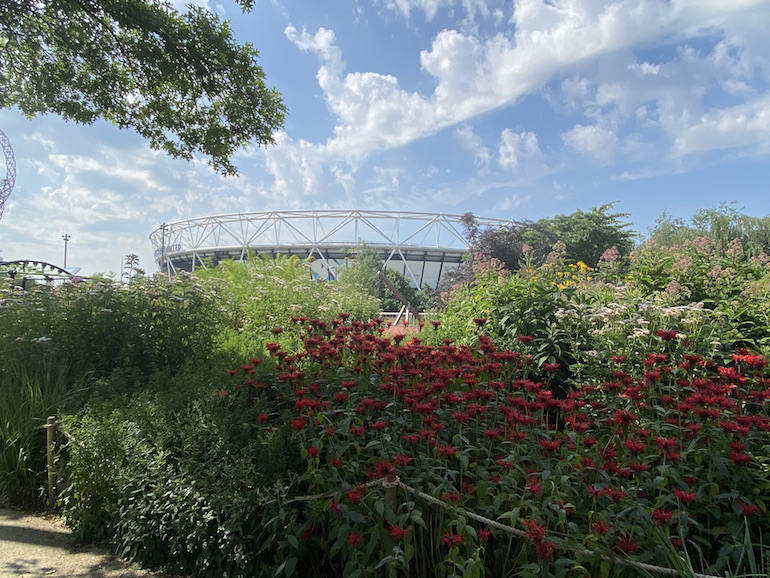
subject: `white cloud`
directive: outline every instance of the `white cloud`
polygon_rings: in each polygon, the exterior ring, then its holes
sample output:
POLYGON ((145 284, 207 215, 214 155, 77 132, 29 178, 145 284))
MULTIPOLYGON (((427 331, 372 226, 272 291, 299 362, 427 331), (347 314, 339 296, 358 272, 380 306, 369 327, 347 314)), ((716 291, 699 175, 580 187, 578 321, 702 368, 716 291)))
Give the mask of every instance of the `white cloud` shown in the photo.
POLYGON ((675 139, 674 149, 677 154, 684 155, 697 152, 746 146, 757 145, 766 152, 770 149, 770 95, 765 95, 747 103, 725 109, 708 112, 675 139))
POLYGON ((604 163, 608 163, 614 158, 618 145, 618 139, 614 132, 610 130, 596 125, 588 126, 576 124, 571 130, 562 134, 562 138, 565 143, 580 153, 593 157, 604 163))
MULTIPOLYGON (((715 2, 695 3, 683 0, 671 3, 660 0, 622 0, 609 3, 597 0, 567 0, 547 2, 540 0, 515 0, 511 18, 512 30, 487 36, 446 29, 435 35, 429 49, 420 52, 420 68, 437 83, 432 94, 405 91, 395 76, 373 72, 345 72, 345 64, 333 31, 321 28, 314 34, 288 26, 284 34, 301 50, 317 54, 321 62, 317 76, 330 111, 337 119, 333 137, 315 146, 317 163, 347 162, 354 171, 373 152, 400 147, 508 104, 542 87, 560 75, 569 75, 561 84, 561 94, 571 107, 586 105, 585 115, 591 122, 578 124, 562 138, 567 144, 608 164, 619 149, 619 139, 611 129, 629 119, 662 126, 673 138, 704 113, 701 97, 707 92, 715 69, 722 70, 724 88, 734 94, 752 89, 744 76, 757 67, 747 65, 760 56, 737 48, 741 26, 747 25, 745 11, 762 9, 760 1, 745 1, 737 5, 715 2), (703 56, 686 48, 668 64, 633 59, 632 48, 664 39, 668 42, 717 34, 721 31, 727 36, 710 54, 703 56), (698 69, 708 81, 698 82, 698 69)), ((407 17, 415 10, 423 11, 428 18, 455 4, 449 0, 392 0, 386 5, 407 17)), ((464 8, 488 15, 495 11, 488 4, 467 1, 464 8)), ((503 151, 500 160, 510 168, 519 158, 515 151, 503 151)), ((299 172, 307 173, 307 166, 302 164, 299 172)), ((473 145, 460 139, 466 148, 473 145)))
POLYGON ((473 153, 476 164, 479 168, 481 175, 488 171, 491 159, 491 155, 488 148, 484 146, 483 139, 478 135, 474 133, 472 127, 466 124, 459 127, 454 131, 455 136, 463 147, 473 153))
POLYGON ((398 12, 408 21, 413 13, 418 11, 423 13, 427 21, 431 21, 441 9, 446 9, 452 12, 456 4, 461 4, 467 18, 472 20, 478 15, 483 17, 487 17, 491 14, 498 20, 502 19, 500 8, 493 9, 488 5, 493 4, 502 4, 502 2, 491 0, 444 0, 385 0, 385 7, 398 12))
POLYGON ((495 211, 509 211, 523 208, 529 204, 532 198, 532 194, 514 194, 504 198, 502 201, 495 206, 495 211))
POLYGON ((642 76, 653 75, 658 75, 660 72, 660 66, 651 64, 648 62, 636 63, 636 62, 628 66, 628 69, 637 73, 642 76))
POLYGON ((427 20, 431 21, 442 7, 450 7, 454 4, 454 0, 386 0, 385 5, 388 8, 400 12, 405 19, 409 19, 413 10, 418 10, 423 12, 427 20))
POLYGON ((305 203, 305 197, 317 193, 325 181, 324 166, 326 159, 321 148, 301 139, 297 141, 292 140, 286 133, 281 132, 276 135, 276 145, 266 150, 264 154, 266 168, 274 178, 269 194, 265 193, 269 200, 271 208, 301 208, 305 203))
POLYGON ((518 167, 521 159, 526 159, 531 161, 542 156, 537 137, 534 133, 530 132, 515 133, 509 129, 504 129, 501 134, 500 144, 498 150, 498 162, 501 167, 505 169, 513 169, 518 167))

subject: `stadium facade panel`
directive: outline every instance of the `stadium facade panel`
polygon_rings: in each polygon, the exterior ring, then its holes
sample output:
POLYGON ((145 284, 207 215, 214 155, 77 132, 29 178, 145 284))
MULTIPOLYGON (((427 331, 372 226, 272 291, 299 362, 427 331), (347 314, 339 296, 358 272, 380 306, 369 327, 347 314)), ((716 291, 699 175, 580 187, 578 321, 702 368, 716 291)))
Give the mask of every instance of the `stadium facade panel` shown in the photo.
MULTIPOLYGON (((155 260, 159 270, 170 274, 213 266, 226 259, 245 260, 249 254, 297 256, 302 259, 312 258, 311 270, 314 278, 335 279, 348 258, 354 258, 362 243, 377 251, 385 266, 405 275, 415 287, 435 286, 446 273, 457 268, 469 247, 460 216, 416 212, 307 210, 240 213, 191 219, 164 224, 150 235, 155 260)), ((502 227, 510 221, 476 217, 477 224, 484 227, 502 227)))

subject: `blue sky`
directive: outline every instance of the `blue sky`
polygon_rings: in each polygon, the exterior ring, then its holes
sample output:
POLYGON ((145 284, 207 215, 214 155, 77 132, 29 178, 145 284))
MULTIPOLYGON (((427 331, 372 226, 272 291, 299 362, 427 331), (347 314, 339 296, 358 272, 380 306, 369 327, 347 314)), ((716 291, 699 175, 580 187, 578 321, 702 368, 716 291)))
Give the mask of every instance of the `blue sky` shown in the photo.
POLYGON ((84 273, 118 271, 125 254, 136 253, 145 269, 155 271, 148 235, 164 222, 209 215, 283 209, 369 209, 451 213, 510 219, 540 219, 613 202, 644 235, 663 211, 688 220, 694 211, 733 201, 749 215, 770 214, 770 6, 766 0, 360 0, 349 2, 256 0, 254 11, 243 15, 233 1, 197 1, 231 21, 237 40, 255 44, 269 84, 281 91, 290 113, 274 147, 244 149, 235 158, 241 176, 223 179, 202 160, 176 161, 151 148, 137 135, 102 122, 83 127, 49 116, 26 120, 17 110, 0 110, 0 127, 11 140, 17 163, 17 181, 0 224, 0 246, 5 260, 32 258, 63 264, 63 233, 69 233, 68 265, 82 266, 84 273))

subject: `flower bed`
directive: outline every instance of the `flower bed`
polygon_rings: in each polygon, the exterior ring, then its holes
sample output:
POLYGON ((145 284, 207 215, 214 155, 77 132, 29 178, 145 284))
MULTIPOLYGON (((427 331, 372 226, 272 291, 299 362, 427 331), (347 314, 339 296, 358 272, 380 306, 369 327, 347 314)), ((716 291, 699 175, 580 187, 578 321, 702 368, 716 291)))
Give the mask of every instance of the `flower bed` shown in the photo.
POLYGON ((289 419, 307 468, 296 485, 295 496, 313 494, 314 500, 289 502, 299 511, 285 540, 275 546, 285 574, 301 568, 316 574, 362 575, 389 569, 392 574, 423 575, 636 575, 637 570, 616 565, 614 556, 665 566, 674 550, 690 557, 695 568, 718 570, 737 564, 744 545, 767 540, 766 500, 770 492, 766 454, 770 441, 767 360, 740 350, 725 363, 697 355, 673 329, 658 331, 658 348, 635 358, 598 354, 589 378, 560 398, 534 376, 556 374, 558 364, 536 370, 524 335, 519 351, 500 351, 482 334, 474 346, 425 346, 418 339, 382 338, 377 323, 348 322, 345 315, 331 322, 294 318, 305 330, 301 352, 284 351, 278 343, 266 346, 276 365, 271 378, 256 378, 258 358, 231 372, 230 383, 215 393, 221 405, 251 404, 264 433, 289 419), (394 478, 451 506, 447 509, 372 481, 394 478), (474 522, 459 514, 465 509, 518 529, 518 536, 474 522))

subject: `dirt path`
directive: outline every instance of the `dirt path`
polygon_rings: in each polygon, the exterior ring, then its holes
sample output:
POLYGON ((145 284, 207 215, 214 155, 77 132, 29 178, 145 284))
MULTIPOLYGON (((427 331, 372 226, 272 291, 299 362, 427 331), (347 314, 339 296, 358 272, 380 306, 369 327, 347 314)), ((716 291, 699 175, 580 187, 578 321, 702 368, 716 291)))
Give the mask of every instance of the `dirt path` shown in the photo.
POLYGON ((106 549, 93 546, 76 545, 69 530, 56 519, 39 517, 8 509, 0 509, 0 578, 84 577, 99 578, 137 578, 141 577, 172 578, 167 575, 149 572, 127 563, 110 554, 106 549))

